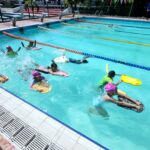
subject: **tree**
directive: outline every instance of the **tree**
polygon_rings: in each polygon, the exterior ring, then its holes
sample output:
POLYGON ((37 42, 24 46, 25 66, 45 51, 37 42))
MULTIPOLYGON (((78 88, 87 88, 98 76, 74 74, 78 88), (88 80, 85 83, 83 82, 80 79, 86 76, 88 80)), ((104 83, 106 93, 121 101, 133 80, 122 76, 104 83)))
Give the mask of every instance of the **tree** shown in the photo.
POLYGON ((134 0, 133 5, 133 11, 132 12, 133 16, 141 16, 139 17, 144 16, 145 16, 147 3, 148 3, 148 0, 134 0))
POLYGON ((77 4, 82 3, 85 1, 83 0, 64 0, 65 5, 70 6, 72 9, 74 5, 75 8, 77 4))

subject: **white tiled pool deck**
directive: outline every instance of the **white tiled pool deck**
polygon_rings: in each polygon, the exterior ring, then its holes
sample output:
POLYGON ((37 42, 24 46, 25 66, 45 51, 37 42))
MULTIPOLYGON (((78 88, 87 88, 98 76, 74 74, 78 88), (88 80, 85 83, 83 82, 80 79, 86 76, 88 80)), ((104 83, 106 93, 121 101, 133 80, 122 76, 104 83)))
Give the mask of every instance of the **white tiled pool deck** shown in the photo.
MULTIPOLYGON (((102 150, 104 149, 89 140, 85 138, 69 128, 65 126, 59 122, 50 117, 26 103, 20 99, 9 93, 5 90, 1 88, 0 89, 0 106, 4 107, 7 110, 33 128, 39 133, 40 133, 44 136, 49 140, 56 144, 62 148, 63 148, 66 150, 102 150)), ((17 150, 22 149, 15 145, 17 149, 17 150)))

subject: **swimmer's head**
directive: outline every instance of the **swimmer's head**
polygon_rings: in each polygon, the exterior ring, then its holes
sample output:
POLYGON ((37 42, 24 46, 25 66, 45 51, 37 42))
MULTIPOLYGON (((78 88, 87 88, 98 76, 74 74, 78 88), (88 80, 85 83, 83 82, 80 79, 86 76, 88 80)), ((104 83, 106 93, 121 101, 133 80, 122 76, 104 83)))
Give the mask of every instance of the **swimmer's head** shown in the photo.
POLYGON ((81 61, 84 63, 88 63, 88 61, 86 60, 81 61))
POLYGON ((8 45, 8 46, 5 47, 8 49, 10 49, 12 47, 8 45))
POLYGON ((54 73, 55 72, 58 70, 57 64, 53 61, 52 60, 51 69, 54 73))
POLYGON ((108 73, 108 77, 113 78, 115 75, 115 71, 109 71, 108 73))
POLYGON ((35 70, 32 72, 32 74, 34 78, 41 77, 41 73, 35 70))
POLYGON ((110 83, 109 83, 104 86, 106 87, 104 87, 106 92, 114 92, 118 89, 117 88, 114 84, 110 83))
POLYGON ((54 62, 52 62, 51 67, 53 68, 57 68, 57 64, 54 62))
POLYGON ((11 46, 7 46, 6 48, 8 53, 9 52, 13 51, 13 50, 11 46))

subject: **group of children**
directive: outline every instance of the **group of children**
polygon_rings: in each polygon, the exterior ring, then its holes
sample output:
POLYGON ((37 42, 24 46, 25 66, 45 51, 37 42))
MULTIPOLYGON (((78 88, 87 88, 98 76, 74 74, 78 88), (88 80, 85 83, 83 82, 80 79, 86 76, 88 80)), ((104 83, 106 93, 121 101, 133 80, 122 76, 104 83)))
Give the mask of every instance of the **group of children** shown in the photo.
POLYGON ((106 75, 100 80, 99 84, 98 88, 99 87, 102 92, 103 90, 102 98, 104 101, 111 102, 118 105, 119 106, 125 107, 126 108, 133 109, 138 112, 141 112, 144 108, 143 104, 140 102, 131 98, 125 93, 122 92, 118 90, 117 86, 122 82, 121 80, 116 83, 117 84, 113 83, 113 79, 116 75, 121 76, 121 74, 116 74, 115 71, 109 71, 107 75, 106 75), (116 96, 117 96, 117 99, 113 97, 116 96))
MULTIPOLYGON (((14 49, 10 46, 6 46, 6 50, 5 51, 2 49, 0 49, 6 56, 11 56, 9 57, 14 56, 16 56, 21 49, 21 47, 17 48, 19 49, 15 51, 16 50, 12 50, 14 49)), ((31 50, 36 47, 36 41, 30 41, 28 45, 26 47, 23 42, 21 42, 22 46, 23 47, 27 49, 27 50, 31 50)))
MULTIPOLYGON (((46 67, 42 66, 41 66, 38 64, 31 62, 35 65, 34 66, 33 68, 28 67, 30 66, 25 66, 24 68, 24 69, 18 69, 18 73, 22 76, 24 80, 28 80, 28 75, 29 77, 32 73, 33 79, 33 83, 30 85, 34 85, 34 83, 41 82, 43 82, 44 78, 41 74, 42 73, 56 75, 65 76, 65 77, 69 75, 66 72, 59 70, 57 65, 57 61, 55 59, 53 60, 52 61, 51 65, 46 67), (24 70, 25 69, 26 72, 25 74, 24 71, 24 70)), ((78 59, 68 58, 64 55, 63 54, 63 58, 66 58, 64 59, 63 59, 63 63, 69 63, 67 62, 79 64, 85 63, 87 63, 89 62, 85 59, 88 57, 83 57, 83 59, 77 60, 78 59)), ((5 52, 4 50, 0 50, 7 56, 14 56, 14 54, 16 54, 16 56, 19 51, 20 51, 21 47, 16 51, 15 52, 11 46, 7 46, 5 52)), ((26 49, 27 50, 36 50, 33 48, 37 48, 36 45, 36 41, 30 41, 28 45, 26 47, 22 41, 21 43, 22 47, 26 49)), ((1 76, 1 78, 0 82, 5 82, 6 80, 5 76, 1 76)))
MULTIPOLYGON (((138 111, 142 111, 140 110, 144 108, 142 106, 141 108, 141 104, 139 101, 135 100, 134 100, 125 94, 123 94, 117 90, 117 86, 123 81, 119 81, 119 82, 115 84, 113 83, 113 79, 116 75, 121 76, 120 74, 116 74, 115 71, 110 71, 102 78, 104 79, 100 80, 98 88, 100 89, 101 93, 103 93, 102 97, 104 101, 106 101, 111 102, 120 106, 126 107, 129 108, 134 108, 138 111), (113 98, 116 94, 118 97, 118 99, 113 98), (127 101, 123 101, 124 99, 129 100, 127 101)), ((32 73, 33 79, 33 83, 32 81, 31 87, 35 84, 40 82, 44 82, 45 80, 45 78, 40 74, 43 73, 55 75, 59 75, 58 72, 60 71, 55 61, 58 59, 53 59, 55 60, 52 60, 51 66, 46 67, 42 67, 39 65, 35 63, 33 64, 37 67, 32 69, 30 69, 32 73)), ((63 60, 64 64, 66 62, 76 63, 77 64, 87 63, 89 62, 85 59, 88 57, 83 57, 83 59, 79 60, 78 60, 71 58, 67 58, 67 57, 63 55, 63 60)), ((28 44, 29 45, 25 47, 23 42, 21 42, 22 46, 29 50, 30 50, 34 47, 36 47, 36 41, 32 41, 28 44)), ((0 75, 0 83, 3 83, 7 81, 8 79, 9 78, 2 75, 0 75)), ((6 53, 8 56, 8 53, 12 53, 15 51, 10 47, 12 46, 7 46, 6 49, 7 49, 6 53)), ((18 71, 21 75, 22 70, 18 70, 18 71)), ((17 52, 22 48, 20 48, 15 52, 17 52)))

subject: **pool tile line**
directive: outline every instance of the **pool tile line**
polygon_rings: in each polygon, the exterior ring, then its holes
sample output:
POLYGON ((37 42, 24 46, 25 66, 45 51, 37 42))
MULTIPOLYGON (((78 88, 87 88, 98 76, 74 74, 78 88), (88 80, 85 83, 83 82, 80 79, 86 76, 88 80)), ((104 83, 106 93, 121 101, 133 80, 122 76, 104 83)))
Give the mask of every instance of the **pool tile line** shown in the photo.
POLYGON ((108 16, 103 15, 103 16, 98 17, 94 16, 90 16, 86 17, 88 16, 83 16, 83 18, 88 18, 101 19, 108 20, 106 19, 114 20, 118 20, 121 21, 119 20, 126 22, 124 21, 136 22, 140 23, 138 22, 142 23, 140 22, 146 23, 150 23, 150 20, 147 20, 142 18, 138 18, 124 17, 125 18, 122 17, 108 16))
MULTIPOLYGON (((90 21, 86 22, 86 20, 78 20, 80 21, 78 22, 83 22, 87 23, 96 24, 109 25, 113 25, 110 23, 98 22, 90 21)), ((150 29, 149 27, 133 26, 120 24, 116 24, 114 25, 125 27, 137 28, 144 29, 150 29)), ((112 20, 118 20, 116 19, 109 19, 112 20)), ((88 18, 86 17, 84 17, 84 19, 88 18)), ((139 22, 137 21, 135 21, 135 22, 139 22)), ((98 18, 93 18, 96 19, 98 18)), ((125 20, 120 20, 123 21, 125 20)), ((131 21, 131 20, 130 19, 130 21, 131 21)), ((133 22, 134 22, 134 21, 133 21, 133 22)))
POLYGON ((51 118, 58 122, 64 126, 75 132, 81 136, 82 137, 97 145, 98 146, 103 149, 107 150, 109 149, 104 146, 98 143, 85 135, 74 129, 63 122, 59 120, 51 115, 47 113, 35 106, 30 103, 22 98, 13 93, 5 88, 1 86, 0 85, 0 89, 1 89, 18 98, 18 100, 22 101, 31 106, 37 110, 41 112, 51 118))

